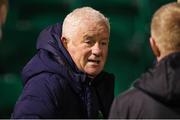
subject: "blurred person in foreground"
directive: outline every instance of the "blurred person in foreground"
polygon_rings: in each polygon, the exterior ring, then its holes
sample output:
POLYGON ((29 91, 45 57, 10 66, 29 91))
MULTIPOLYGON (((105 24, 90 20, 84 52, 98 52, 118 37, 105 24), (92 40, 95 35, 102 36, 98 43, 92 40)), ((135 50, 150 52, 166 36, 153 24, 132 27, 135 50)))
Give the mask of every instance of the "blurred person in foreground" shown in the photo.
POLYGON ((27 64, 24 68, 22 73, 24 88, 22 93, 15 106, 12 118, 108 118, 108 114, 114 97, 114 76, 104 71, 103 70, 106 60, 108 52, 108 48, 110 32, 110 25, 108 19, 98 11, 90 7, 82 7, 75 10, 65 17, 62 27, 60 24, 56 24, 47 28, 40 33, 37 44, 37 53, 27 64))
POLYGON ((0 0, 0 41, 2 38, 2 27, 5 23, 8 10, 8 0, 0 0))
POLYGON ((164 118, 180 118, 180 3, 173 2, 162 6, 155 13, 152 19, 151 26, 151 31, 150 44, 153 52, 156 57, 157 61, 156 65, 151 69, 147 72, 143 74, 140 78, 133 83, 133 87, 124 93, 115 98, 110 111, 109 118, 138 119, 146 119, 146 118, 150 119, 157 118, 155 119, 164 118))

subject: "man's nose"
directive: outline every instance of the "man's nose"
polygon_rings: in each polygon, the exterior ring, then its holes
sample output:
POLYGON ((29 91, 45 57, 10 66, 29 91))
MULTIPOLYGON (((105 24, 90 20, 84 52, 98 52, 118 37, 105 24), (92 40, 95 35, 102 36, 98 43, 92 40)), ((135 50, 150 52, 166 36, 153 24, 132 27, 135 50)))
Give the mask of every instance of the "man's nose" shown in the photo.
POLYGON ((99 43, 95 43, 93 47, 92 45, 92 54, 97 55, 95 56, 100 56, 102 53, 102 48, 101 48, 99 43))

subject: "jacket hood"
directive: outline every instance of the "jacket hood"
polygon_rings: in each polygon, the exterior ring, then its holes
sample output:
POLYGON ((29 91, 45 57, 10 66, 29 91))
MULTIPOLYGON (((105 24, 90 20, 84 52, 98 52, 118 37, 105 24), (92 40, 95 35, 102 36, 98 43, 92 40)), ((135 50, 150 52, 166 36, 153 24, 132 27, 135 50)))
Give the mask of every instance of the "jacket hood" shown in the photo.
MULTIPOLYGON (((69 54, 62 44, 60 39, 61 33, 61 24, 58 23, 54 25, 49 27, 48 27, 41 32, 37 40, 37 43, 36 48, 38 52, 37 53, 26 65, 23 69, 22 73, 23 79, 24 80, 23 83, 25 84, 30 78, 43 72, 55 73, 63 75, 67 75, 68 74, 68 70, 67 67, 63 67, 65 64, 69 68, 73 70, 73 72, 80 73, 80 72, 75 65, 69 54)), ((79 77, 78 75, 77 77, 79 77)))
POLYGON ((178 53, 174 53, 168 56, 163 59, 151 69, 146 73, 141 76, 138 80, 134 82, 134 87, 139 89, 148 94, 154 98, 159 100, 168 104, 180 104, 179 102, 180 98, 180 52, 176 52, 178 53))

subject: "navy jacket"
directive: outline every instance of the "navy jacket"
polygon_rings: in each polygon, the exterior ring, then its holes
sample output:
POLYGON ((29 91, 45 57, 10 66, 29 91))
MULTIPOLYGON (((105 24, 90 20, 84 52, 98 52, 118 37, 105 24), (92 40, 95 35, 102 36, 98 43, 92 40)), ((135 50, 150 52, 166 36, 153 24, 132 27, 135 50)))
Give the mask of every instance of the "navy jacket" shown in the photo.
POLYGON ((12 118, 95 118, 102 117, 107 118, 109 111, 114 95, 114 76, 105 72, 101 72, 97 77, 92 80, 84 73, 78 70, 72 59, 66 50, 63 46, 60 40, 61 28, 60 23, 55 25, 51 26, 42 31, 38 39, 37 46, 37 53, 27 64, 24 68, 22 73, 23 79, 24 88, 21 95, 18 100, 15 106, 12 118))
POLYGON ((134 82, 133 87, 126 92, 117 97, 114 101, 111 110, 109 117, 110 118, 132 119, 153 119, 176 118, 180 118, 180 52, 178 53, 174 53, 168 56, 163 59, 152 69, 142 75, 138 80, 134 82))

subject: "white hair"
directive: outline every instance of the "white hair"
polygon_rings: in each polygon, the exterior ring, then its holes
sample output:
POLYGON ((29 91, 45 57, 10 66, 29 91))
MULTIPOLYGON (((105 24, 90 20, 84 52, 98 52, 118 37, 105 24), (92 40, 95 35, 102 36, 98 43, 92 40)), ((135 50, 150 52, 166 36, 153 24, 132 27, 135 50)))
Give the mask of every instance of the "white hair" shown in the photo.
POLYGON ((103 14, 96 10, 90 7, 81 7, 83 8, 78 8, 74 10, 66 16, 63 22, 62 31, 62 35, 65 36, 70 36, 68 35, 72 33, 70 32, 75 32, 73 28, 78 28, 78 26, 79 26, 81 22, 86 21, 101 22, 103 21, 107 26, 109 31, 110 31, 110 24, 108 18, 106 18, 103 14))

